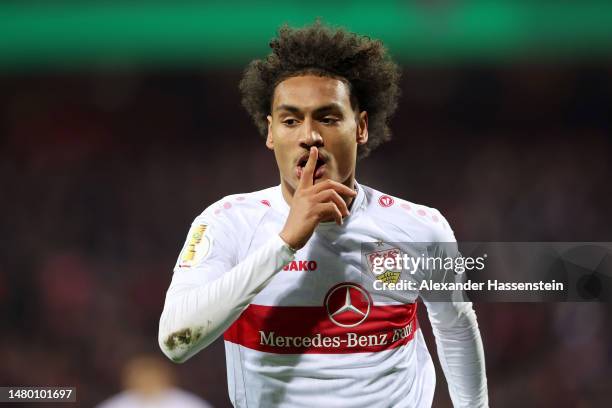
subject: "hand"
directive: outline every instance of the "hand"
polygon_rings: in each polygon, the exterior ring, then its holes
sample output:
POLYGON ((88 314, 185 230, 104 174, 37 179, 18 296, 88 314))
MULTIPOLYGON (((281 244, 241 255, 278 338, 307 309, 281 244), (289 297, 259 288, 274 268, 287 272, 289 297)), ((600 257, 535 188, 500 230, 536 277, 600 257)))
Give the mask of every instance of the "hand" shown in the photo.
POLYGON ((346 202, 341 196, 356 197, 356 192, 350 188, 338 182, 329 179, 314 185, 314 174, 318 157, 318 149, 313 146, 310 150, 310 154, 292 199, 291 208, 285 225, 279 235, 288 245, 295 249, 300 249, 308 242, 318 224, 323 221, 335 220, 339 226, 343 223, 342 217, 350 215, 346 202))

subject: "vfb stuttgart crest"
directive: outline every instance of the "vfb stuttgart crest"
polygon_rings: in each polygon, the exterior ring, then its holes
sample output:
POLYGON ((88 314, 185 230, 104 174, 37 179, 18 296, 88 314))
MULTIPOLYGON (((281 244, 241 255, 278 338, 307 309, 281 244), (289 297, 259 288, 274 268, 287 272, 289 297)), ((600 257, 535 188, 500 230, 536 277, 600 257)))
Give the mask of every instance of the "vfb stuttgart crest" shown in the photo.
POLYGON ((402 271, 396 270, 392 270, 386 269, 381 272, 375 272, 375 261, 379 266, 379 268, 383 266, 386 259, 390 258, 394 260, 402 254, 399 248, 388 248, 376 251, 365 254, 366 260, 370 271, 374 276, 374 278, 386 283, 398 283, 402 271))
POLYGON ((345 282, 332 287, 325 296, 324 304, 330 320, 338 326, 348 328, 357 326, 366 320, 370 312, 372 304, 372 299, 368 292, 362 287, 355 283, 345 282))

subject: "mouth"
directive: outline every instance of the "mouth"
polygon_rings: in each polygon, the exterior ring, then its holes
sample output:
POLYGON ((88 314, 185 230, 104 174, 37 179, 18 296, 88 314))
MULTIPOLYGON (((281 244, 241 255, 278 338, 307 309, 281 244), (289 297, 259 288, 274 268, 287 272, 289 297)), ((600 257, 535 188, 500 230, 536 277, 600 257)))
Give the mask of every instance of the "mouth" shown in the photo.
MULTIPOLYGON (((319 151, 319 156, 316 163, 313 178, 315 180, 321 178, 324 174, 326 170, 326 164, 328 160, 324 155, 323 157, 319 151)), ((305 166, 308 160, 309 154, 307 151, 305 154, 300 157, 297 161, 295 170, 298 180, 301 179, 302 174, 305 166)))

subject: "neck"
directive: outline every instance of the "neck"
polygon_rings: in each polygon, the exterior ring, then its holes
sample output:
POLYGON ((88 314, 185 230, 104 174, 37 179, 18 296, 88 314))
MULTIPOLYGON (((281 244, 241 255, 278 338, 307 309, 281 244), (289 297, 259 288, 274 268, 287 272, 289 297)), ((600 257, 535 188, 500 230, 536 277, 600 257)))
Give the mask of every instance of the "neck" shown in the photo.
MULTIPOLYGON (((281 189, 283 197, 287 204, 291 207, 294 194, 295 194, 295 188, 290 185, 287 181, 281 178, 281 189)), ((355 188, 355 179, 354 174, 350 174, 352 175, 346 179, 342 184, 354 190, 355 188)), ((354 197, 349 197, 341 196, 346 203, 349 210, 354 199, 354 197)))

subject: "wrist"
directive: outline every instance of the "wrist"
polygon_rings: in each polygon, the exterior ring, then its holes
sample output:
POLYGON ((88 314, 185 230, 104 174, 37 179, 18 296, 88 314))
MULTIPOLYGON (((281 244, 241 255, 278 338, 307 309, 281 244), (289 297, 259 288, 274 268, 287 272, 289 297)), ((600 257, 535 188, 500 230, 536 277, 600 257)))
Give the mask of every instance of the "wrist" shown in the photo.
POLYGON ((297 252, 301 247, 292 240, 288 238, 286 232, 285 234, 282 230, 280 234, 279 232, 279 236, 283 241, 288 248, 293 252, 297 252))

